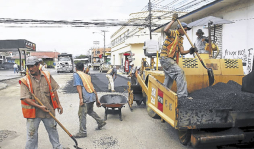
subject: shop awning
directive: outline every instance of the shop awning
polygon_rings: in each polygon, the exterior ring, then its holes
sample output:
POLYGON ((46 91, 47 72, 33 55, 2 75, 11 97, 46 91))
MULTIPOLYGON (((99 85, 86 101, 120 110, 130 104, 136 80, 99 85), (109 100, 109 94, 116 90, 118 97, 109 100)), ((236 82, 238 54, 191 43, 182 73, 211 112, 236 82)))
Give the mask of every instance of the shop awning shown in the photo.
POLYGON ((24 39, 20 39, 16 40, 0 40, 0 52, 5 52, 14 51, 21 50, 32 51, 36 51, 36 44, 24 39))

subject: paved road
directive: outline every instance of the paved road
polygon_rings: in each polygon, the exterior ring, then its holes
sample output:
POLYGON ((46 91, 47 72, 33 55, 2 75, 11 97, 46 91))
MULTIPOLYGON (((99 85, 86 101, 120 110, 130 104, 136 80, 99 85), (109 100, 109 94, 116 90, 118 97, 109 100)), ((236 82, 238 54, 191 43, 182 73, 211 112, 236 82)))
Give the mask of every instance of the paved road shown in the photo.
MULTIPOLYGON (((158 119, 153 119, 149 117, 144 106, 138 106, 134 103, 133 108, 134 108, 133 112, 130 111, 128 105, 122 108, 123 121, 120 121, 118 115, 108 115, 107 125, 101 130, 94 130, 97 126, 96 122, 89 116, 87 116, 87 125, 88 137, 86 138, 77 139, 80 147, 90 149, 130 149, 128 148, 138 149, 192 149, 192 146, 184 146, 179 143, 175 129, 171 127, 168 123, 163 123, 158 119)), ((26 138, 26 119, 24 119, 22 115, 19 97, 19 90, 18 79, 13 79, 2 82, 9 84, 7 88, 0 91, 1 98, 0 99, 1 106, 0 111, 0 149, 24 149, 26 138)), ((66 83, 72 79, 72 73, 63 73, 59 74, 52 72, 54 78, 60 86, 59 93, 60 100, 65 112, 61 115, 57 114, 56 116, 63 125, 73 134, 77 133, 79 125, 77 112, 79 104, 78 94, 64 92, 63 89, 66 85, 66 83)), ((48 149, 52 148, 46 131, 42 123, 39 129, 39 149, 48 149)), ((65 147, 73 148, 74 142, 58 125, 58 130, 61 144, 65 147)), ((100 108, 94 107, 95 110, 102 119, 104 116, 105 109, 101 107, 100 108)), ((110 93, 102 92, 98 92, 99 99, 102 95, 110 93)), ((127 93, 121 93, 121 95, 127 96, 127 93)), ((226 149, 230 147, 222 147, 226 149)))

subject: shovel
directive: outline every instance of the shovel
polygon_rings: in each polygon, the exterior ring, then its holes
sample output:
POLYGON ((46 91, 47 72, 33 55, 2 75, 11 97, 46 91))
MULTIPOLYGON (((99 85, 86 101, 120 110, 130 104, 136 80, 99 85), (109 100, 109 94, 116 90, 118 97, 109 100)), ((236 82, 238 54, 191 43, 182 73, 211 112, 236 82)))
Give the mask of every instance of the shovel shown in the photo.
MULTIPOLYGON (((205 69, 207 69, 207 71, 209 79, 209 86, 211 86, 214 82, 214 74, 212 69, 211 68, 207 68, 205 65, 203 61, 198 53, 199 52, 195 52, 201 63, 205 69)), ((177 21, 184 33, 190 43, 193 48, 195 48, 195 47, 189 38, 181 24, 179 20, 177 18, 177 21)))
MULTIPOLYGON (((48 112, 50 115, 61 127, 74 141, 75 143, 74 147, 77 149, 81 149, 83 148, 79 148, 78 145, 77 141, 71 134, 60 122, 60 121, 57 120, 51 112, 48 112)), ((29 91, 38 103, 42 106, 44 106, 42 102, 31 92, 30 91, 28 88, 29 91)))

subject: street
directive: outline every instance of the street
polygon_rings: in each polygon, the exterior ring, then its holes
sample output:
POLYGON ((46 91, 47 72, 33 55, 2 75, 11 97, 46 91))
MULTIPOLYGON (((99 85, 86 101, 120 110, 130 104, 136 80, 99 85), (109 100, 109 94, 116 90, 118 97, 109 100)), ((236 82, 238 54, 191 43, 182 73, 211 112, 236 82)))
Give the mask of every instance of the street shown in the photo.
MULTIPOLYGON (((96 130, 97 125, 94 119, 87 115, 87 127, 88 137, 77 139, 80 148, 94 149, 99 148, 97 149, 116 148, 127 149, 131 148, 138 149, 167 149, 165 148, 174 149, 192 149, 191 145, 185 146, 179 143, 176 130, 167 123, 162 123, 160 119, 154 119, 148 116, 144 105, 137 106, 135 102, 133 106, 134 110, 131 112, 127 103, 122 109, 122 115, 123 121, 120 121, 118 115, 109 114, 107 120, 107 125, 100 130, 96 130)), ((19 96, 20 92, 20 87, 18 83, 19 78, 4 81, 0 81, 9 85, 6 88, 0 91, 1 98, 0 99, 1 104, 0 113, 0 149, 24 149, 26 141, 26 119, 23 118, 19 96)), ((57 74, 53 69, 50 71, 54 79, 56 80, 60 87, 58 91, 60 101, 64 111, 62 115, 56 114, 56 118, 61 122, 72 135, 76 134, 79 128, 78 113, 79 99, 74 87, 72 87, 72 73, 61 73, 57 74), (68 87, 70 91, 66 90, 68 87)), ((97 71, 91 71, 92 78, 97 78, 97 83, 94 83, 100 91, 98 93, 99 98, 105 94, 110 94, 112 93, 106 91, 107 80, 105 80, 105 73, 102 74, 97 71)), ((48 149, 52 147, 49 141, 47 133, 41 121, 39 132, 39 149, 48 149)), ((63 147, 72 149, 75 144, 73 140, 64 132, 62 128, 58 125, 57 129, 60 137, 60 141, 63 147)), ((116 79, 116 89, 118 92, 112 94, 121 94, 127 97, 127 92, 123 89, 127 89, 127 78, 120 76, 116 79)), ((94 109, 101 118, 104 118, 105 109, 102 107, 98 108, 94 105, 94 109)))

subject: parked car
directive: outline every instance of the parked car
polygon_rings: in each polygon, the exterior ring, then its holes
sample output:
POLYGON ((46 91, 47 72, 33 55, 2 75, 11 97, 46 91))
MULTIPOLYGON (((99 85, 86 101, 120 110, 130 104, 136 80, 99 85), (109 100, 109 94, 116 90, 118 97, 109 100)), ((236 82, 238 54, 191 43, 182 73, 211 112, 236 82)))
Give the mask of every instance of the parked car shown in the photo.
POLYGON ((1 64, 1 68, 6 69, 13 69, 13 67, 14 63, 7 62, 3 62, 5 63, 1 64))

